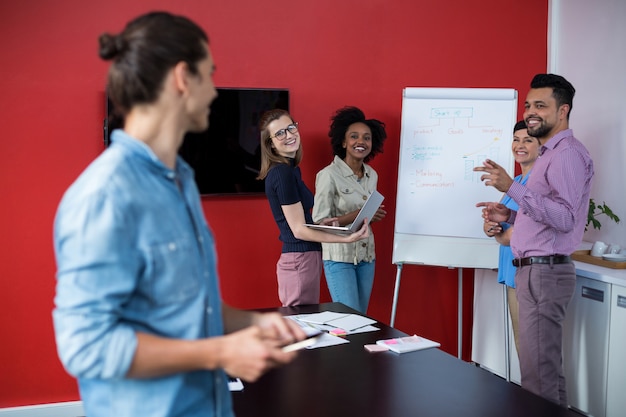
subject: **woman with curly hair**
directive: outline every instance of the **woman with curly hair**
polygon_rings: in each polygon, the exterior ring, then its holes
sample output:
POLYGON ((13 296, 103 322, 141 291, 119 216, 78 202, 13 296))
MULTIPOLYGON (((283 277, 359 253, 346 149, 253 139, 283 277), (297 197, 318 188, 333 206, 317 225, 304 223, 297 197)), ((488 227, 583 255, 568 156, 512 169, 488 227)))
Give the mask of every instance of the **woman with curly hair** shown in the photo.
MULTIPOLYGON (((384 123, 374 119, 367 119, 362 111, 355 107, 344 107, 336 112, 332 118, 329 134, 331 145, 335 156, 333 162, 318 173, 316 179, 316 190, 313 216, 314 222, 326 218, 336 218, 341 226, 350 224, 355 218, 361 207, 377 186, 378 175, 374 169, 366 163, 383 151, 383 144, 387 136, 384 123)), ((375 253, 374 238, 370 225, 370 232, 368 237, 353 243, 323 243, 322 248, 325 277, 333 302, 340 302, 361 312, 366 313, 373 285, 375 269, 375 253)), ((371 220, 373 222, 382 220, 387 213, 382 205, 371 220)))

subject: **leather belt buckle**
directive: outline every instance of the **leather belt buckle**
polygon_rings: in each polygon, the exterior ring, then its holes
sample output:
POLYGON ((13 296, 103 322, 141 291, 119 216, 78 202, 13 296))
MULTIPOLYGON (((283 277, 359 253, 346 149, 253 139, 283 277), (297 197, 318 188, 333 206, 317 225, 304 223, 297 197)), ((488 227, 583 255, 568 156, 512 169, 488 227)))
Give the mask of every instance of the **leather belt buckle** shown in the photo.
POLYGON ((525 266, 535 264, 551 264, 549 265, 558 264, 571 263, 571 259, 570 256, 562 255, 551 255, 549 256, 533 256, 529 257, 517 258, 513 259, 512 264, 517 267, 521 266, 525 266))

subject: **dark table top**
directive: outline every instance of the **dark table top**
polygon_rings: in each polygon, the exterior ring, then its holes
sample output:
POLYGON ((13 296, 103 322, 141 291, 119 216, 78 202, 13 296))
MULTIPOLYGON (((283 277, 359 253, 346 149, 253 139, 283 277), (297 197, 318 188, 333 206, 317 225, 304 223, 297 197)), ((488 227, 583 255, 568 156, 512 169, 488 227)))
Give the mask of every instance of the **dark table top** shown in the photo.
MULTIPOLYGON (((370 353, 362 347, 381 339, 406 336, 403 332, 380 323, 375 323, 381 330, 346 336, 351 343, 302 351, 294 361, 286 366, 272 370, 254 383, 245 383, 243 392, 233 392, 234 409, 237 417, 267 416, 276 417, 406 417, 410 416, 443 417, 457 416, 496 417, 542 417, 581 416, 576 413, 537 396, 484 370, 435 348, 400 354, 389 352, 370 353)), ((339 303, 327 303, 318 305, 273 309, 285 315, 330 311, 359 313, 339 303)))

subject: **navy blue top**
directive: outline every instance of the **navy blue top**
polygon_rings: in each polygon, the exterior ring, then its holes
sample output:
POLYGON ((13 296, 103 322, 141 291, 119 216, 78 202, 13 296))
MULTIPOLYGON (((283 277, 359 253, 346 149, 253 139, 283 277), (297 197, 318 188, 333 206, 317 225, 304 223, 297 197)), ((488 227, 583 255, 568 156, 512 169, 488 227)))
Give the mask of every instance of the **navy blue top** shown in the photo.
POLYGON ((321 244, 316 242, 304 241, 296 238, 293 234, 289 226, 285 217, 281 206, 294 204, 298 202, 302 204, 304 211, 305 222, 309 224, 314 223, 312 218, 311 211, 314 204, 314 196, 302 180, 300 168, 295 166, 294 160, 290 158, 290 164, 276 164, 269 171, 265 180, 265 191, 275 220, 278 226, 280 232, 279 239, 283 242, 282 253, 295 252, 321 251, 321 244))

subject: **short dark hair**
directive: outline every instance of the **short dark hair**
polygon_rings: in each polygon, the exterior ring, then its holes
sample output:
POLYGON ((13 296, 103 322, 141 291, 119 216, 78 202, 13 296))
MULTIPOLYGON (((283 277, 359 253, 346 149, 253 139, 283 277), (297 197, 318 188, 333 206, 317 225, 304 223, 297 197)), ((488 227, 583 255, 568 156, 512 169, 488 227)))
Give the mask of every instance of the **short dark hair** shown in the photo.
POLYGON ((125 115, 134 105, 154 103, 161 92, 166 73, 180 62, 186 62, 191 73, 198 74, 197 63, 207 57, 208 52, 203 43, 208 44, 208 36, 200 27, 186 17, 174 15, 166 12, 152 12, 138 17, 127 24, 123 31, 116 35, 105 33, 99 36, 100 49, 99 54, 103 60, 113 60, 108 75, 107 92, 118 113, 125 115))
POLYGON ((555 74, 536 74, 532 80, 530 86, 532 89, 549 87, 553 89, 552 95, 556 100, 558 108, 559 107, 564 104, 569 105, 569 110, 567 116, 568 120, 573 106, 573 100, 575 93, 575 89, 572 84, 563 77, 555 74))
POLYGON ((387 136, 384 123, 375 119, 366 119, 363 111, 356 107, 350 106, 346 106, 336 111, 331 118, 331 126, 328 134, 334 154, 338 156, 343 160, 346 156, 346 150, 343 146, 346 132, 351 125, 355 123, 362 123, 366 125, 370 128, 372 135, 372 145, 371 152, 364 158, 364 162, 368 162, 376 155, 383 152, 383 144, 387 136))
POLYGON ((524 120, 521 120, 517 122, 514 127, 513 132, 514 133, 520 130, 527 129, 527 126, 524 120))

